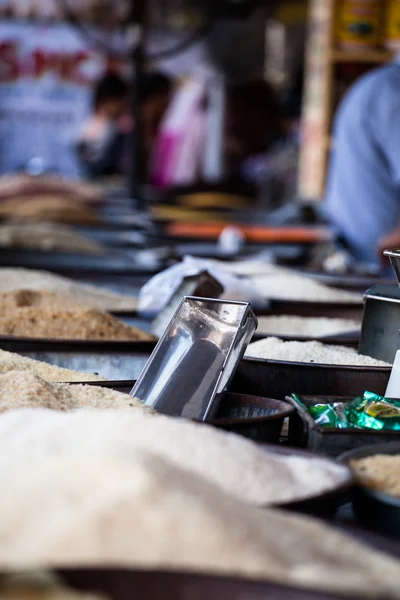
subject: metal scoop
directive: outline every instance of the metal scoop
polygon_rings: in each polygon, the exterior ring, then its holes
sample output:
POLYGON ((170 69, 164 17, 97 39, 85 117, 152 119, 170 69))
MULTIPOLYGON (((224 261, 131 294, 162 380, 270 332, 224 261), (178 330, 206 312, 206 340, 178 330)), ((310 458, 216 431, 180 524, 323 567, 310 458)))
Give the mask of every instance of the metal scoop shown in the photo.
POLYGON ((159 412, 169 415, 201 420, 212 418, 218 410, 219 402, 224 394, 254 332, 258 323, 249 303, 194 297, 184 297, 152 354, 130 394, 159 412))

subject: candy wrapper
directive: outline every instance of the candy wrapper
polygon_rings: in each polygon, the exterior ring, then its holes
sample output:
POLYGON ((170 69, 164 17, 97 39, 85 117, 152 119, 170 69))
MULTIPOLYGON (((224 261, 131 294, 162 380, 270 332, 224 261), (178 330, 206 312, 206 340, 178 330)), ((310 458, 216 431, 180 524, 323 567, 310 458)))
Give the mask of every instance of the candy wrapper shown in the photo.
POLYGON ((322 404, 318 404, 308 407, 301 401, 300 397, 293 393, 292 396, 297 403, 312 416, 316 423, 318 425, 322 427, 337 428, 345 428, 348 426, 345 411, 345 407, 343 403, 322 404))
POLYGON ((317 404, 310 406, 306 406, 299 395, 292 394, 293 399, 314 419, 316 424, 322 427, 343 429, 348 428, 400 431, 400 400, 389 399, 367 391, 363 395, 352 400, 346 404, 339 402, 324 404, 317 404))
POLYGON ((378 430, 387 430, 400 431, 400 401, 386 398, 370 392, 365 392, 362 398, 357 398, 350 402, 346 407, 346 413, 350 427, 368 428, 378 430))

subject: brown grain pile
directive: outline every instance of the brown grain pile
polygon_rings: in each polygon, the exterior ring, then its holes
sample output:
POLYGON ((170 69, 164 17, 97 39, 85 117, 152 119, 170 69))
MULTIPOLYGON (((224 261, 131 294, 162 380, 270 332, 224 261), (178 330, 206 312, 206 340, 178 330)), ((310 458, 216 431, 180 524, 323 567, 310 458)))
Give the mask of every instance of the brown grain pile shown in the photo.
POLYGON ((77 371, 52 365, 41 361, 22 356, 18 354, 0 350, 0 375, 8 373, 11 371, 22 371, 25 373, 35 373, 47 381, 61 382, 106 381, 103 377, 95 374, 77 371))
POLYGON ((44 408, 62 411, 69 411, 82 408, 109 409, 121 409, 126 410, 132 408, 139 409, 149 414, 155 412, 134 397, 117 391, 101 387, 86 385, 71 385, 67 383, 60 383, 48 382, 34 373, 26 373, 19 371, 13 371, 0 376, 0 413, 21 408, 44 408))
POLYGON ((53 309, 76 310, 84 308, 93 308, 90 304, 75 298, 72 294, 41 291, 26 289, 22 289, 4 293, 0 293, 0 315, 7 313, 13 313, 17 308, 36 307, 50 307, 53 309))
POLYGON ((78 201, 62 195, 47 196, 45 195, 36 195, 38 196, 20 197, 16 197, 4 200, 0 202, 0 217, 7 218, 18 218, 24 220, 56 222, 74 224, 99 224, 101 221, 94 211, 78 201))
POLYGON ((12 174, 0 176, 0 200, 20 196, 45 195, 61 195, 85 202, 101 202, 104 198, 104 193, 102 188, 97 185, 83 180, 65 179, 55 175, 46 174, 35 176, 31 176, 27 174, 12 174))
POLYGON ((5 311, 0 316, 0 334, 10 336, 40 338, 69 339, 80 340, 107 340, 150 341, 154 339, 151 335, 135 327, 128 325, 116 318, 96 308, 70 310, 58 308, 47 308, 40 306, 38 307, 24 307, 5 311))
POLYGON ((45 294, 49 292, 53 292, 62 296, 67 301, 71 300, 76 303, 99 308, 108 311, 132 311, 137 309, 138 305, 138 301, 136 297, 129 296, 124 294, 116 293, 104 288, 77 282, 70 279, 47 271, 19 268, 5 268, 0 268, 0 292, 6 293, 24 290, 34 290, 40 294, 45 294))
POLYGON ((400 498, 400 454, 396 455, 391 455, 378 454, 364 458, 351 461, 351 468, 355 471, 357 479, 362 485, 372 489, 395 497, 400 498))
POLYGON ((9 248, 28 248, 46 251, 56 250, 61 251, 67 251, 82 254, 101 254, 105 251, 101 245, 94 241, 86 238, 77 233, 73 227, 61 224, 42 222, 37 223, 29 222, 10 221, 0 226, 0 247, 9 248))

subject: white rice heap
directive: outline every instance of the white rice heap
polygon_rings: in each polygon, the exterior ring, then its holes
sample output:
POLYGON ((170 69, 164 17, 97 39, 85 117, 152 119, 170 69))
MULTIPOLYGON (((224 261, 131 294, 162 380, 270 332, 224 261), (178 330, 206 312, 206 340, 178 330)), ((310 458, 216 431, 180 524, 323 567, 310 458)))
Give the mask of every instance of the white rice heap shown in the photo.
POLYGON ((251 343, 246 350, 245 356, 254 358, 293 362, 323 364, 349 365, 364 366, 391 366, 387 363, 367 356, 361 355, 353 348, 337 345, 330 345, 315 341, 304 342, 294 341, 284 341, 274 337, 269 337, 264 339, 251 343))
POLYGON ((70 453, 74 448, 79 455, 105 454, 120 457, 133 455, 139 450, 149 451, 175 464, 207 479, 227 492, 246 502, 258 505, 276 504, 290 501, 294 498, 309 497, 332 488, 347 475, 343 467, 315 458, 310 469, 310 459, 268 453, 248 439, 184 419, 143 414, 143 411, 82 410, 63 412, 38 408, 34 410, 14 410, 4 413, 0 420, 0 449, 4 443, 9 450, 0 459, 0 470, 12 461, 24 460, 28 447, 30 455, 43 460, 50 454, 60 456, 70 453))
MULTIPOLYGON (((245 491, 243 478, 252 488, 266 486, 271 489, 289 473, 296 479, 297 466, 286 470, 284 457, 276 465, 274 455, 265 454, 249 441, 199 424, 187 423, 182 420, 108 411, 82 411, 63 413, 41 410, 9 411, 0 416, 0 477, 3 485, 0 500, 0 565, 1 569, 58 566, 111 566, 221 574, 268 580, 280 584, 369 598, 400 598, 400 562, 368 547, 316 520, 270 509, 259 509, 238 499, 238 485, 245 491), (150 438, 145 446, 145 434, 140 445, 134 441, 143 429, 150 438), (236 480, 231 493, 226 482, 236 480), (250 468, 252 484, 247 473, 250 468)), ((306 483, 316 485, 324 471, 307 463, 314 474, 306 483)))
POLYGON ((119 409, 128 410, 132 408, 147 412, 152 412, 150 408, 131 396, 105 387, 89 385, 76 385, 72 386, 66 383, 53 383, 46 381, 34 373, 19 371, 13 371, 0 376, 0 413, 20 408, 47 408, 62 411, 69 411, 82 408, 110 409, 114 410, 119 409))
POLYGON ((348 332, 356 332, 360 330, 361 325, 359 321, 349 319, 316 317, 308 317, 285 315, 276 316, 275 315, 258 317, 258 324, 257 333, 268 335, 276 335, 312 337, 317 338, 332 335, 336 335, 348 332))
POLYGON ((8 292, 16 290, 43 290, 51 292, 62 293, 72 299, 100 309, 111 311, 126 310, 136 310, 138 305, 137 298, 115 293, 92 285, 81 284, 67 278, 46 271, 20 268, 0 268, 0 292, 8 292))
POLYGON ((282 300, 299 301, 362 304, 362 295, 358 293, 350 292, 325 285, 309 277, 297 274, 289 270, 282 269, 265 276, 252 277, 251 281, 256 291, 261 294, 264 298, 274 300, 282 300))

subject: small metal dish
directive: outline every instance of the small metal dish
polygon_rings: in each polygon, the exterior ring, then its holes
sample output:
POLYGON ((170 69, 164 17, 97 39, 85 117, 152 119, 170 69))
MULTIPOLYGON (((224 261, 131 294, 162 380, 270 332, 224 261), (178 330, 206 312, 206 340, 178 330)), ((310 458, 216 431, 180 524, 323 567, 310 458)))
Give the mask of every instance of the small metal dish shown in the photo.
MULTIPOLYGON (((356 482, 353 491, 353 507, 355 516, 361 525, 367 528, 393 537, 400 538, 400 499, 371 489, 356 482)), ((337 460, 344 464, 348 464, 353 460, 360 459, 379 454, 395 455, 400 454, 400 441, 387 443, 370 445, 343 453, 337 460)))

